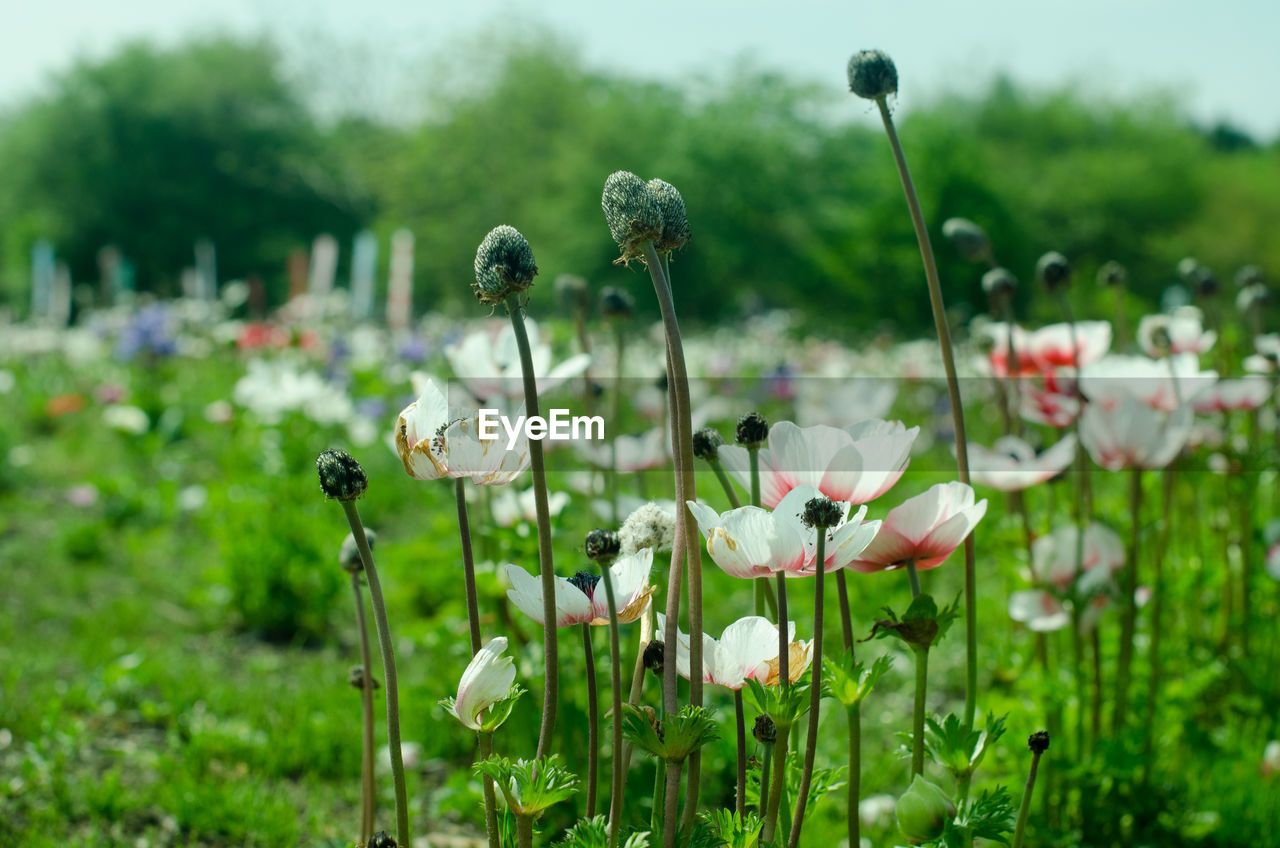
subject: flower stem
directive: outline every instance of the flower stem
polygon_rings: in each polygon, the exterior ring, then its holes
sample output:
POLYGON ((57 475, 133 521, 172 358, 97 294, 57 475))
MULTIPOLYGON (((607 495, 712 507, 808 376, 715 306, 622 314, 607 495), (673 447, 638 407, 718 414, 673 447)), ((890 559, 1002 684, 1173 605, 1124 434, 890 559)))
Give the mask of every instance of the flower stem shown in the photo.
POLYGON ((759 786, 758 809, 760 817, 763 819, 766 815, 769 796, 769 788, 771 777, 771 768, 773 747, 765 745, 761 765, 761 774, 759 786))
POLYGON ((737 741, 737 758, 735 812, 741 818, 745 815, 746 801, 746 736, 744 702, 740 687, 734 693, 735 718, 737 741))
POLYGON ((1128 562, 1126 566, 1121 600, 1122 604, 1121 632, 1115 694, 1114 711, 1112 717, 1112 732, 1118 736, 1124 728, 1128 710, 1128 692, 1130 683, 1136 615, 1136 601, 1135 597, 1140 549, 1142 486, 1142 469, 1134 467, 1130 472, 1131 535, 1128 562))
MULTIPOLYGON (((497 807, 495 785, 492 777, 487 774, 483 776, 483 793, 485 806, 486 826, 489 848, 501 848, 497 814, 497 807)), ((481 731, 479 735, 479 752, 482 761, 488 759, 492 754, 492 743, 493 733, 481 731)))
POLYGON ((770 844, 774 838, 785 781, 787 749, 790 732, 790 727, 777 726, 773 757, 773 768, 768 795, 768 802, 760 842, 764 845, 770 844))
MULTIPOLYGON (((912 776, 921 775, 923 771, 924 755, 924 720, 927 691, 928 658, 929 650, 927 646, 913 646, 916 663, 915 688, 913 708, 912 743, 912 776)), ((917 569, 914 559, 907 559, 906 567, 911 586, 913 598, 918 597, 921 591, 917 569)))
MULTIPOLYGON (((615 323, 615 370, 614 389, 611 400, 611 419, 617 427, 620 423, 625 341, 625 329, 622 319, 617 319, 615 323)), ((608 490, 614 527, 619 526, 623 520, 619 510, 618 490, 619 474, 617 467, 617 437, 610 444, 610 472, 608 490)))
POLYGON ((1161 677, 1161 658, 1164 598, 1164 559, 1168 555, 1171 530, 1171 518, 1176 467, 1176 461, 1164 470, 1162 496, 1162 519, 1157 552, 1154 558, 1152 629, 1149 653, 1150 668, 1146 699, 1142 785, 1149 785, 1154 757, 1154 740, 1158 732, 1157 721, 1157 703, 1161 677))
POLYGON ((681 762, 668 762, 666 766, 666 782, 664 804, 663 829, 663 842, 664 848, 675 848, 677 835, 679 791, 681 772, 681 762))
POLYGON ((371 653, 360 583, 359 573, 352 573, 352 582, 361 655, 363 681, 361 687, 363 736, 362 741, 362 794, 361 843, 365 843, 372 836, 375 819, 376 790, 374 774, 374 743, 373 688, 371 653))
POLYGON ((518 848, 533 848, 533 816, 526 814, 516 814, 517 836, 517 842, 518 848))
POLYGON ((816 558, 817 569, 814 594, 814 630, 812 667, 812 684, 810 688, 810 705, 804 762, 796 802, 796 807, 787 848, 798 848, 804 818, 815 759, 822 691, 821 678, 823 638, 825 563, 825 544, 827 528, 821 527, 817 536, 816 558))
POLYGON ((621 656, 615 592, 609 567, 602 564, 601 570, 606 596, 609 618, 612 712, 611 783, 609 825, 609 848, 616 848, 620 823, 624 774, 626 769, 622 728, 622 707, 621 656))
POLYGON ((853 631, 849 601, 844 568, 836 571, 837 590, 841 619, 843 649, 853 657, 854 648, 853 631))
POLYGON ((595 815, 598 786, 599 719, 595 661, 591 637, 591 623, 583 622, 580 626, 586 669, 586 682, 588 706, 588 743, 587 808, 586 817, 592 819, 595 815))
POLYGON ((860 703, 847 708, 848 732, 848 772, 847 805, 846 811, 849 846, 860 846, 860 809, 861 757, 861 720, 860 703))
POLYGON ((722 487, 730 504, 733 509, 739 508, 741 504, 728 476, 718 459, 713 458, 708 460, 708 465, 716 476, 718 481, 722 487))
MULTIPOLYGON (((535 757, 540 759, 546 754, 555 726, 558 703, 558 640, 554 566, 543 445, 541 440, 531 439, 529 443, 531 473, 535 498, 535 506, 538 528, 540 577, 543 596, 543 614, 545 678, 541 725, 535 757)), ((511 321, 521 364, 526 412, 531 418, 539 415, 538 394, 530 347, 518 295, 513 295, 505 302, 511 321)))
MULTIPOLYGON (((915 190, 885 96, 875 99, 891 146, 919 245, 928 286, 931 306, 946 378, 955 434, 958 477, 961 483, 969 484, 967 441, 962 402, 942 293, 933 251, 915 190)), ((976 585, 976 555, 972 532, 964 541, 965 569, 964 576, 966 640, 965 726, 972 727, 976 712, 977 666, 976 585)))
POLYGON ((400 733, 397 679, 393 646, 380 582, 369 545, 354 501, 341 501, 358 549, 368 584, 384 668, 385 690, 388 718, 388 743, 396 803, 397 841, 403 845, 411 845, 407 801, 400 733))
POLYGON ((1029 816, 1031 801, 1035 785, 1038 766, 1043 753, 1035 750, 1027 781, 1021 801, 1011 848, 1022 848, 1026 826, 1029 816))
POLYGON ((455 496, 463 558, 465 590, 472 654, 477 654, 483 645, 479 623, 478 602, 472 546, 465 492, 465 479, 459 476, 455 481, 455 496))

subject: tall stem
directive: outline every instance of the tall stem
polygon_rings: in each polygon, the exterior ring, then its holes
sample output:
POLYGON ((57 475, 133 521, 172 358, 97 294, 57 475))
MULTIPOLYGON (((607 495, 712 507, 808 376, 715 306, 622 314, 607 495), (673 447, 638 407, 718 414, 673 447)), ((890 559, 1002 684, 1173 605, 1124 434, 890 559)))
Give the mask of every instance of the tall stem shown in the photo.
MULTIPOLYGON (((501 843, 497 815, 497 807, 495 785, 492 777, 487 774, 483 776, 483 794, 485 806, 486 822, 486 832, 490 848, 501 848, 501 843)), ((488 759, 492 754, 492 741, 493 733, 481 731, 479 735, 479 752, 482 761, 488 759)))
POLYGON ((804 762, 796 803, 796 808, 787 848, 797 848, 804 820, 816 751, 822 690, 821 679, 823 636, 826 527, 820 527, 817 537, 816 556, 817 572, 815 580, 814 603, 815 628, 814 632, 809 715, 804 762))
POLYGON ((620 641, 615 594, 610 568, 602 564, 601 573, 606 595, 609 618, 612 712, 611 789, 609 823, 609 846, 613 848, 617 845, 623 795, 623 778, 626 769, 622 728, 622 704, 621 659, 620 641))
POLYGON ((737 758, 735 812, 741 818, 745 816, 746 800, 746 740, 745 713, 742 693, 740 688, 734 691, 735 722, 737 741, 737 758))
POLYGON ((586 682, 588 706, 588 743, 587 808, 586 817, 592 819, 595 815, 598 785, 599 720, 595 662, 591 636, 591 623, 583 622, 580 626, 586 669, 586 682))
MULTIPOLYGON (((558 703, 558 642, 554 568, 544 455, 542 440, 530 439, 529 444, 531 472, 535 498, 535 508, 538 528, 540 573, 543 598, 543 616, 545 677, 541 727, 535 757, 545 757, 555 726, 558 703)), ((511 321, 521 364, 525 399, 526 415, 533 418, 540 414, 537 388, 530 347, 518 295, 513 295, 505 302, 511 321)))
POLYGON ((850 654, 852 659, 854 648, 854 643, 850 608, 844 568, 836 571, 837 590, 841 621, 843 649, 850 654))
POLYGON ((1011 848, 1022 848, 1025 835, 1026 825, 1029 817, 1030 805, 1035 786, 1037 770, 1043 752, 1033 752, 1033 758, 1020 806, 1011 848))
POLYGON ((723 489, 732 509, 740 508, 741 504, 736 492, 733 487, 731 482, 721 463, 714 457, 708 460, 708 464, 716 476, 723 489))
POLYGON ((771 780, 771 767, 773 747, 766 745, 762 756, 758 803, 758 814, 763 820, 766 815, 769 796, 769 788, 771 780))
POLYGON ((848 777, 846 814, 849 846, 860 846, 860 794, 861 772, 861 722, 860 703, 847 708, 848 730, 848 777))
POLYGON ((1162 496, 1162 516, 1159 539, 1154 560, 1152 628, 1150 647, 1150 668, 1146 698, 1143 768, 1142 783, 1148 786, 1153 765, 1154 751, 1154 740, 1158 732, 1157 703, 1161 677, 1161 658, 1164 599, 1164 561, 1169 551, 1176 462, 1164 470, 1162 496))
POLYGON ((1130 681, 1134 634, 1136 622, 1136 602, 1135 597, 1140 549, 1142 485, 1142 469, 1132 468, 1130 474, 1131 537, 1129 555, 1122 592, 1122 606, 1121 633, 1117 671, 1114 711, 1112 718, 1112 732, 1118 735, 1124 729, 1128 708, 1128 692, 1130 681))
POLYGON ((525 814, 516 814, 517 836, 517 842, 518 848, 533 848, 533 816, 525 814))
POLYGON ((790 731, 790 727, 776 726, 772 770, 766 812, 760 841, 762 845, 771 843, 775 834, 785 781, 787 750, 790 731))
POLYGON ((666 766, 666 780, 664 806, 663 831, 663 842, 664 848, 675 848, 677 835, 679 790, 681 771, 681 762, 668 762, 666 766))
POLYGON ((482 645, 482 639, 479 623, 478 602, 472 546, 467 507, 465 497, 465 479, 459 476, 455 481, 455 496, 463 558, 465 590, 471 646, 473 656, 478 653, 482 645))
POLYGON ((367 580, 384 667, 385 690, 388 719, 388 743, 395 794, 397 825, 397 841, 403 845, 411 845, 406 789, 402 753, 399 718, 398 689, 393 646, 380 581, 357 508, 353 501, 341 501, 358 549, 367 580))
MULTIPOLYGON (((928 286, 931 306, 946 378, 955 434, 958 477, 961 483, 969 484, 967 441, 962 403, 943 298, 934 255, 917 196, 885 97, 881 96, 876 100, 891 147, 919 245, 928 286)), ((977 667, 976 579, 976 553, 971 532, 964 541, 965 567, 964 579, 965 593, 966 661, 965 725, 972 727, 976 711, 977 667)))
MULTIPOLYGON (((923 773, 924 753, 924 728, 925 706, 927 695, 928 647, 912 645, 916 663, 915 687, 913 707, 912 742, 912 776, 919 775, 923 773)), ((918 597, 921 593, 919 578, 914 559, 907 559, 906 566, 913 598, 918 597)))
POLYGON ((361 651, 362 675, 361 697, 362 703, 362 794, 361 843, 366 843, 372 835, 375 822, 376 787, 374 775, 374 747, 373 686, 371 653, 360 583, 359 573, 352 573, 352 582, 359 639, 361 651))

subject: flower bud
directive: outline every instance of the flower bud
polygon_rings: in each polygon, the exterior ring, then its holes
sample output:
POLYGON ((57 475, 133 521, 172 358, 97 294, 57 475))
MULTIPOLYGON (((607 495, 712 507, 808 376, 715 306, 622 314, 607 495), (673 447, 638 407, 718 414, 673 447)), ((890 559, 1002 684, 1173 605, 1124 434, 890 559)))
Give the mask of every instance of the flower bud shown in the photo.
POLYGON ((1235 274, 1234 281, 1237 287, 1244 288, 1252 285, 1264 283, 1265 279, 1264 274, 1261 268, 1255 265, 1247 265, 1240 268, 1235 274))
POLYGON ((621 544, 619 534, 613 531, 598 528, 591 531, 587 534, 585 541, 585 553, 588 558, 603 565, 611 563, 619 553, 621 544))
POLYGON ((626 291, 616 287, 606 287, 601 291, 600 300, 600 311, 602 316, 607 319, 618 318, 624 319, 631 318, 634 314, 635 309, 634 298, 626 291))
POLYGON ((1101 286, 1107 287, 1124 286, 1128 279, 1127 270, 1119 263, 1113 260, 1105 263, 1100 267, 1097 276, 1097 283, 1101 286))
POLYGON ((736 425, 735 438, 737 444, 746 447, 757 447, 767 440, 769 429, 768 421, 757 412, 750 412, 741 417, 736 425))
POLYGON ((945 825, 956 813, 956 805, 939 787, 916 774, 906 793, 898 799, 895 809, 899 829, 910 843, 919 844, 935 839, 943 833, 945 825))
MULTIPOLYGON (((350 686, 356 689, 363 689, 366 681, 363 665, 356 665, 351 667, 349 671, 348 682, 350 686)), ((380 685, 375 678, 370 677, 369 682, 373 690, 378 689, 380 685)))
POLYGON ((1050 737, 1048 731, 1039 731, 1030 735, 1028 742, 1029 749, 1035 754, 1042 754, 1049 749, 1050 737))
POLYGON ((1170 316, 1162 314, 1158 314, 1145 317, 1139 327, 1138 333, 1140 345, 1155 351, 1156 356, 1168 356, 1172 350, 1171 326, 1172 320, 1170 316))
POLYGON ((633 173, 625 171, 616 171, 607 178, 602 195, 602 206, 611 235, 621 252, 621 259, 625 260, 639 256, 641 247, 645 242, 658 240, 663 235, 663 221, 661 208, 658 200, 650 186, 633 173))
POLYGON ((1041 256, 1036 265, 1036 275, 1038 280, 1051 291, 1055 291, 1065 288, 1070 282, 1071 271, 1069 263, 1065 256, 1056 251, 1049 251, 1041 256))
POLYGON ((1197 277, 1201 266, 1198 260, 1193 257, 1187 256, 1177 262, 1177 273, 1182 280, 1190 286, 1194 286, 1197 277))
POLYGON ((679 191, 671 184, 656 178, 648 181, 647 185, 657 200, 662 219, 662 230, 660 235, 655 241, 655 247, 659 250, 671 250, 683 247, 689 240, 691 236, 685 203, 679 191))
POLYGON ((811 528, 829 528, 837 526, 844 517, 842 508, 834 501, 824 496, 817 496, 806 502, 801 518, 805 525, 811 528))
POLYGON ((643 654, 643 663, 645 668, 653 673, 657 676, 661 677, 664 673, 665 643, 661 640, 653 640, 646 645, 643 654))
POLYGON ((991 256, 991 248, 988 236, 978 224, 968 219, 956 217, 943 222, 942 233, 953 245, 964 259, 975 262, 988 261, 991 256))
POLYGON ((475 279, 473 289, 478 301, 488 305, 496 305, 504 302, 510 296, 524 292, 533 284, 533 278, 538 272, 530 245, 523 235, 513 227, 500 225, 489 232, 478 247, 474 263, 475 279))
MULTIPOLYGON (((340 563, 344 570, 353 573, 363 571, 363 565, 355 538, 352 533, 348 533, 341 545, 339 556, 340 563)), ((377 535, 375 531, 365 528, 365 534, 368 547, 372 550, 376 542, 377 535)))
POLYGON ((762 714, 756 718, 752 733, 755 739, 762 744, 772 744, 776 741, 777 731, 776 726, 772 719, 767 715, 762 714))
POLYGON ((861 98, 877 100, 897 92, 898 82, 898 75, 895 64, 887 54, 879 50, 863 50, 853 54, 848 63, 847 72, 850 91, 861 98))
POLYGON ((692 437, 692 448, 694 456, 708 462, 718 461, 718 448, 725 443, 719 431, 712 427, 705 427, 694 433, 692 437))
POLYGON ((363 495, 367 488, 367 476, 358 462, 345 451, 331 449, 320 452, 316 462, 321 488, 327 498, 342 501, 353 501, 363 495))
POLYGON ((985 294, 992 300, 1007 298, 1017 289, 1017 279, 1008 269, 1001 267, 996 267, 985 272, 982 278, 982 287, 985 294))
POLYGON ((1194 294, 1199 297, 1211 297, 1217 294, 1220 289, 1220 284, 1218 279, 1208 267, 1201 265, 1197 271, 1193 287, 1194 294))
POLYGON ((367 848, 398 848, 396 841, 385 831, 380 831, 372 837, 368 843, 367 848))
POLYGON ((587 280, 583 277, 571 274, 561 274, 556 277, 554 284, 554 290, 557 297, 562 303, 572 311, 578 311, 585 312, 589 302, 589 293, 587 280))

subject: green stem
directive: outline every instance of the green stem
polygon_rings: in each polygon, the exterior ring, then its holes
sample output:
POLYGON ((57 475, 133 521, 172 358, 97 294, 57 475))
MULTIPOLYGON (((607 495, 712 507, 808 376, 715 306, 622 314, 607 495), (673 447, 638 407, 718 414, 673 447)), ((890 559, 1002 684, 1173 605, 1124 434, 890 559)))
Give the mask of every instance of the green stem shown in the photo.
POLYGON ((914 650, 916 662, 915 677, 915 690, 913 708, 912 741, 912 775, 922 775, 924 760, 924 730, 925 704, 927 693, 928 660, 929 652, 928 648, 919 647, 914 650))
POLYGON ((1176 467, 1176 462, 1164 470, 1162 496, 1162 516, 1157 553, 1154 559, 1152 631, 1150 646, 1150 668, 1146 698, 1142 785, 1149 785, 1154 757, 1154 740, 1158 732, 1157 704, 1161 678, 1161 658, 1164 599, 1164 562, 1169 550, 1176 467))
POLYGON ((612 701, 611 789, 609 823, 609 848, 616 848, 621 815, 621 806, 624 794, 623 785, 625 765, 622 725, 621 651, 615 592, 609 567, 602 564, 601 570, 609 614, 609 622, 612 701))
POLYGON ((1126 723, 1136 620, 1136 602, 1135 597, 1140 549, 1142 486, 1142 469, 1133 467, 1130 472, 1131 535, 1128 562, 1125 569, 1121 600, 1122 604, 1121 630, 1112 728, 1112 733, 1119 736, 1126 723))
POLYGON ((739 508, 741 504, 729 478, 722 465, 718 460, 713 458, 708 460, 708 464, 716 476, 730 504, 731 508, 735 509, 739 508))
POLYGON ((663 816, 665 808, 666 761, 658 760, 655 767, 655 780, 650 823, 650 832, 655 835, 663 831, 663 816))
POLYGON ((853 659, 854 645, 851 615, 844 568, 836 571, 837 590, 841 621, 843 648, 853 659))
POLYGON ((355 503, 345 500, 341 502, 358 549, 367 580, 384 667, 385 690, 388 718, 388 743, 395 794, 398 842, 403 845, 411 845, 399 719, 398 688, 393 645, 380 583, 373 557, 355 503))
POLYGON ((679 794, 679 789, 682 767, 680 762, 667 762, 663 825, 663 840, 664 848, 675 848, 677 835, 679 794))
POLYGON ((790 728, 778 726, 776 730, 776 738, 774 743, 773 768, 768 795, 768 802, 761 837, 761 844, 770 844, 774 838, 785 781, 787 750, 790 728))
POLYGON ((737 758, 735 811, 739 818, 745 817, 746 801, 746 736, 744 702, 740 687, 734 693, 735 720, 737 740, 737 758))
POLYGON ((586 672, 588 727, 588 760, 586 816, 592 819, 595 815, 598 787, 599 719, 595 661, 591 636, 591 624, 583 621, 580 625, 586 672))
MULTIPOLYGON (((968 484, 970 480, 967 451, 967 440, 962 402, 940 282, 930 240, 910 174, 885 97, 881 96, 876 100, 891 147, 919 245, 928 286, 931 306, 946 378, 955 434, 957 469, 960 482, 968 484)), ((972 532, 964 541, 965 566, 964 577, 965 600, 966 656, 965 725, 972 728, 976 712, 977 669, 976 582, 976 555, 972 532)))
POLYGON ((482 646, 482 638, 479 624, 478 599, 475 577, 474 560, 472 548, 467 507, 465 497, 465 479, 459 476, 455 481, 455 496, 463 558, 465 591, 471 646, 473 656, 478 653, 482 646))
POLYGON ((773 748, 765 745, 761 766, 761 774, 759 786, 758 813, 762 819, 766 816, 769 796, 769 790, 771 775, 770 771, 771 767, 773 748))
MULTIPOLYGON (((543 596, 545 681, 540 732, 535 758, 541 758, 546 755, 555 726, 558 703, 558 637, 555 590, 554 558, 551 540, 551 529, 546 482, 546 472, 542 440, 530 439, 529 443, 530 463, 535 499, 535 506, 538 528, 540 577, 543 596)), ((538 394, 529 343, 518 295, 512 295, 506 302, 520 358, 525 398, 526 415, 535 418, 540 414, 538 394)))
POLYGON ((825 562, 825 542, 828 528, 819 526, 815 559, 817 566, 814 595, 814 615, 815 619, 810 694, 810 706, 803 769, 797 795, 796 807, 787 848, 798 848, 812 777, 816 750, 822 689, 821 680, 823 637, 825 562))
POLYGON ((860 809, 861 759, 861 724, 860 703, 847 708, 848 730, 848 778, 846 814, 849 846, 860 846, 860 809))
MULTIPOLYGON (((483 794, 485 806, 486 832, 488 838, 489 848, 501 848, 500 835, 497 816, 497 807, 495 785, 492 777, 486 774, 483 778, 483 794)), ((479 751, 482 762, 492 756, 492 742, 493 732, 483 732, 479 734, 479 751)))
POLYGON ((1021 801, 1011 848, 1022 848, 1025 835, 1026 825, 1029 817, 1030 803, 1034 790, 1039 762, 1042 756, 1041 752, 1034 752, 1032 763, 1030 768, 1026 785, 1021 801))
POLYGON ((747 448, 749 458, 750 478, 750 491, 751 505, 761 507, 761 493, 759 469, 759 445, 749 445, 747 448))
POLYGON ((374 745, 373 686, 371 652, 361 591, 359 573, 352 573, 352 582, 360 646, 363 678, 361 687, 362 713, 362 794, 361 843, 366 843, 373 833, 375 817, 376 788, 374 774, 374 745))
POLYGON ((517 836, 517 840, 518 848, 533 848, 533 816, 525 814, 516 814, 517 836))

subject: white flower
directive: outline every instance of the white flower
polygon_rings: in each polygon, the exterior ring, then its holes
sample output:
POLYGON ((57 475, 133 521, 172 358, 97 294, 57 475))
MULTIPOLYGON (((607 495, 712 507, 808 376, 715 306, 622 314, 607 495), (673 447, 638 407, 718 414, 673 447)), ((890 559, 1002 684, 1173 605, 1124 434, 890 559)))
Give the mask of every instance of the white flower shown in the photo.
MULTIPOLYGON (((600 576, 583 570, 570 579, 555 577, 556 627, 563 627, 580 623, 603 625, 608 623, 607 594, 599 584, 600 576)), ((649 582, 653 556, 652 548, 646 548, 635 554, 621 557, 610 566, 619 623, 630 623, 640 616, 655 588, 649 582)), ((543 594, 541 579, 510 563, 504 571, 512 587, 506 594, 515 606, 539 624, 544 623, 543 594)))
POLYGON ((508 696, 516 675, 513 658, 501 656, 507 647, 507 638, 497 637, 488 642, 473 658, 462 675, 455 700, 445 704, 446 710, 456 717, 464 726, 477 731, 481 730, 480 713, 508 696))
POLYGON ((937 567, 965 540, 986 513, 987 499, 975 502, 974 490, 966 484, 954 482, 936 484, 922 494, 909 499, 889 511, 874 539, 850 565, 852 569, 867 573, 900 567, 909 559, 914 560, 919 571, 937 567))
POLYGON ((1201 310, 1193 306, 1182 306, 1169 315, 1147 315, 1140 320, 1137 332, 1137 339, 1141 348, 1148 356, 1157 357, 1169 353, 1175 354, 1188 353, 1199 355, 1211 350, 1218 336, 1214 330, 1203 330, 1201 310), (1168 352, 1160 348, 1155 337, 1157 333, 1166 334, 1170 345, 1168 352))
MULTIPOLYGON (((505 488, 492 498, 490 506, 494 522, 501 527, 510 527, 520 522, 536 522, 537 518, 535 489, 531 488, 518 493, 509 488, 505 488)), ((548 514, 553 518, 559 515, 569 501, 569 495, 564 492, 553 492, 548 494, 548 514)))
MULTIPOLYGON (((1034 539, 1031 551, 1031 565, 1034 578, 1040 583, 1065 593, 1076 576, 1077 547, 1079 534, 1076 524, 1059 525, 1049 533, 1034 539)), ((1124 545, 1118 534, 1107 526, 1094 522, 1086 526, 1080 566, 1083 573, 1091 573, 1097 569, 1097 582, 1104 582, 1115 572, 1123 568, 1126 558, 1124 545)))
MULTIPOLYGON (((778 627, 761 616, 747 616, 726 627, 719 641, 704 634, 702 651, 703 681, 735 690, 741 689, 750 678, 765 685, 777 663, 778 651, 778 627)), ((671 639, 667 633, 665 615, 657 613, 657 634, 667 647, 668 660, 674 644, 678 674, 689 679, 691 638, 677 628, 676 639, 671 639)), ((795 635, 795 621, 788 623, 789 644, 795 635)), ((796 672, 789 668, 789 676, 797 676, 796 672)))
POLYGON ((150 421, 145 411, 135 406, 120 404, 111 404, 103 410, 102 418, 105 425, 121 432, 136 436, 147 432, 150 426, 150 421))
POLYGON ((1167 466, 1184 446, 1190 434, 1193 418, 1191 406, 1183 404, 1169 413, 1151 407, 1132 395, 1124 394, 1110 404, 1089 403, 1080 420, 1080 435, 1083 445, 1097 464, 1108 470, 1131 468, 1155 469, 1167 466))
POLYGON ((1019 491, 1049 479, 1067 468, 1074 460, 1077 442, 1074 434, 1068 434, 1052 447, 1038 456, 1029 444, 1016 436, 1006 436, 996 440, 991 449, 971 443, 968 448, 971 479, 975 483, 1004 491, 1019 491))
POLYGON ((1195 354, 1184 353, 1157 360, 1139 356, 1110 355, 1082 370, 1079 389, 1092 405, 1111 406, 1126 397, 1133 397, 1154 408, 1169 411, 1211 387, 1217 379, 1216 371, 1200 371, 1198 358, 1195 354))
MULTIPOLYGON (((503 321, 496 333, 488 329, 471 332, 458 343, 446 348, 444 352, 456 376, 477 399, 485 401, 500 397, 520 398, 524 395, 522 369, 513 326, 503 321)), ((537 324, 526 317, 525 326, 539 396, 584 372, 591 362, 590 354, 578 354, 553 367, 551 346, 540 341, 537 324)))
POLYGON ((1040 590, 1027 590, 1011 593, 1008 606, 1010 617, 1015 621, 1026 624, 1029 629, 1035 632, 1052 632, 1066 627, 1070 622, 1070 615, 1059 600, 1051 593, 1040 590))
MULTIPOLYGON (((505 435, 492 439, 480 439, 479 411, 451 409, 444 395, 431 380, 426 380, 420 398, 400 412, 394 434, 397 451, 408 474, 416 479, 431 480, 443 477, 465 477, 480 485, 509 483, 521 474, 529 465, 529 441, 522 431, 513 449, 508 450, 505 435)), ((522 405, 517 415, 524 413, 522 405)))

